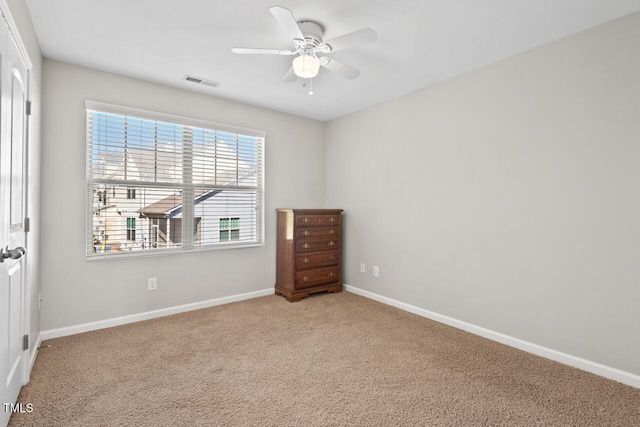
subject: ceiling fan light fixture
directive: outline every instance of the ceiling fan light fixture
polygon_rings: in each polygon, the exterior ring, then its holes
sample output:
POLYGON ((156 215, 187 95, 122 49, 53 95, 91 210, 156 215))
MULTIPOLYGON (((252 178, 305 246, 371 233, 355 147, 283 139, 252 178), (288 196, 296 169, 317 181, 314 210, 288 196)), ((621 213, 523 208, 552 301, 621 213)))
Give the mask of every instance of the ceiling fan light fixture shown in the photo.
POLYGON ((303 54, 293 59, 293 68, 294 72, 298 77, 303 78, 312 78, 318 75, 320 64, 319 59, 314 56, 307 54, 303 54))

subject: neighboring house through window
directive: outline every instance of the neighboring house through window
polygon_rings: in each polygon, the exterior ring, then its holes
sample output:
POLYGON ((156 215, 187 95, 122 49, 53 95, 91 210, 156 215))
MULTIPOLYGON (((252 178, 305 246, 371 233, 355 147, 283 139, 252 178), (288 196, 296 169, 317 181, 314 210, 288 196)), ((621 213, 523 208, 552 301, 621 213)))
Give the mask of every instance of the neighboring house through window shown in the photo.
POLYGON ((87 101, 87 147, 89 203, 86 252, 88 258, 121 255, 132 252, 157 253, 187 249, 202 249, 219 247, 261 245, 263 240, 263 168, 264 132, 238 128, 187 118, 87 101), (107 190, 110 198, 107 205, 107 190))

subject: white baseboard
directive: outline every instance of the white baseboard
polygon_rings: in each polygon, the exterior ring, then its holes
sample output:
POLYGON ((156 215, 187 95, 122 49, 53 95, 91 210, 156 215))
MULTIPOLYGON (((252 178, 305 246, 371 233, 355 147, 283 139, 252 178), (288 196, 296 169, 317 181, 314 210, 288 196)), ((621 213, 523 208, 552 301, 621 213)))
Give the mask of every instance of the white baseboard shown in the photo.
POLYGON ((156 318, 215 306, 248 299, 274 294, 274 289, 270 288, 262 290, 204 301, 177 306, 109 319, 66 327, 42 331, 40 337, 41 341, 66 336, 122 325, 156 318))
POLYGON ((392 299, 349 285, 344 284, 345 290, 418 315, 471 333, 548 359, 570 366, 634 387, 640 389, 640 376, 578 357, 532 343, 443 315, 392 299))
POLYGON ((30 362, 29 373, 32 370, 37 356, 38 350, 42 342, 42 333, 43 332, 39 333, 36 339, 35 343, 32 343, 32 350, 30 356, 30 362))

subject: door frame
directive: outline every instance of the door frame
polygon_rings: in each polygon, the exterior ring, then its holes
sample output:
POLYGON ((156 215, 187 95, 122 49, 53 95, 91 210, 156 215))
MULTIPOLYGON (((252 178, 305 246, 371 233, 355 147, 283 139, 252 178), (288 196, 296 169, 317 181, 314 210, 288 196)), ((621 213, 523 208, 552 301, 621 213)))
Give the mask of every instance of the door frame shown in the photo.
MULTIPOLYGON (((30 332, 31 306, 31 278, 30 257, 26 256, 23 262, 23 286, 24 284, 22 303, 22 335, 29 335, 29 346, 24 352, 25 360, 21 374, 23 386, 29 382, 32 363, 35 359, 30 357, 38 350, 33 348, 38 343, 33 341, 38 337, 32 337, 30 332)), ((0 18, 6 22, 10 35, 15 41, 18 51, 26 67, 27 72, 25 85, 26 89, 25 101, 31 102, 31 77, 33 66, 26 47, 23 41, 6 0, 0 0, 0 18)), ((31 115, 25 114, 23 159, 24 195, 24 218, 31 218, 29 199, 31 191, 29 178, 30 174, 30 164, 29 160, 31 143, 31 115)), ((33 243, 30 238, 28 231, 25 240, 25 246, 28 252, 33 243)))

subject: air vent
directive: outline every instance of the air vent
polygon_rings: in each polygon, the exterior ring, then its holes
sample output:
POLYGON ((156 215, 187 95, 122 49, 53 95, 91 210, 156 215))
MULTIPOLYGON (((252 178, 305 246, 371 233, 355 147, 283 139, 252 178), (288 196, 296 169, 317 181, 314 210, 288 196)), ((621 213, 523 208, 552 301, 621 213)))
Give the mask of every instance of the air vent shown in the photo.
POLYGON ((220 83, 211 80, 207 80, 202 78, 197 77, 188 75, 185 75, 184 78, 185 81, 192 82, 198 84, 209 86, 215 88, 219 87, 220 83))

